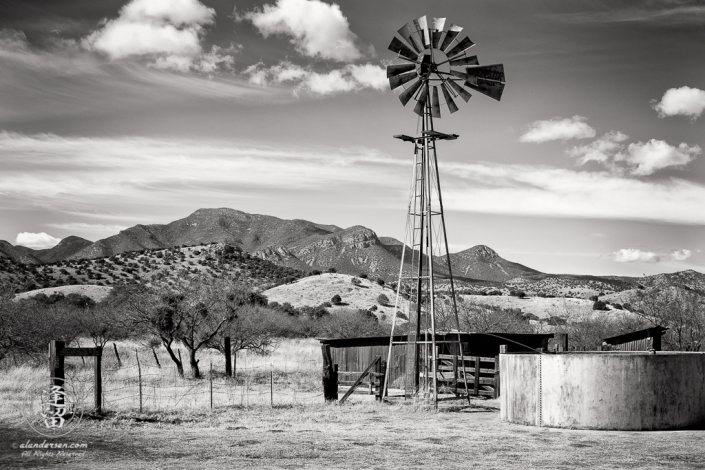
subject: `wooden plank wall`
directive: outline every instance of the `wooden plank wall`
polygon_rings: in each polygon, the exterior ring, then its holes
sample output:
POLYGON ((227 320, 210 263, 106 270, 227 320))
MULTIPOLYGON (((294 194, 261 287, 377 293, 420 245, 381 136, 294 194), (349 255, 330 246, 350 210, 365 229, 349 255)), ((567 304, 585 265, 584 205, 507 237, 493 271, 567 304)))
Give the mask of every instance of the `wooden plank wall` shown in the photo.
MULTIPOLYGON (((340 371, 356 372, 360 373, 366 369, 376 356, 381 356, 382 360, 386 361, 388 353, 388 346, 363 346, 356 347, 331 348, 332 359, 334 364, 338 364, 340 371)), ((390 377, 389 388, 395 388, 404 389, 404 385, 406 365, 406 349, 404 345, 395 345, 392 357, 392 365, 388 365, 390 377)))

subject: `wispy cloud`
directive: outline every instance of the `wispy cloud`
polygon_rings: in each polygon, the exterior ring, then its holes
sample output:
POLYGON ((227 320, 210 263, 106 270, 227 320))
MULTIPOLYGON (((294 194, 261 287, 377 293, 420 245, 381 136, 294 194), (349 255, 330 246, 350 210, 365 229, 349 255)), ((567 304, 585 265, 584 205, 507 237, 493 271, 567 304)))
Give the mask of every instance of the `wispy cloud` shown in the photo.
POLYGON ((671 116, 681 115, 688 116, 693 121, 700 117, 705 109, 705 91, 695 88, 685 86, 678 88, 672 88, 666 91, 660 101, 652 100, 652 107, 657 111, 660 118, 671 116))
POLYGON ((542 143, 550 141, 591 138, 595 136, 595 130, 585 122, 587 118, 576 115, 572 117, 563 119, 558 118, 536 121, 530 125, 528 130, 520 137, 519 141, 527 143, 542 143))
POLYGON ((127 226, 112 224, 92 224, 81 222, 70 222, 68 223, 49 223, 45 226, 65 230, 72 233, 88 233, 100 235, 110 235, 119 233, 119 232, 128 228, 127 226))
POLYGON ((636 2, 639 4, 621 8, 617 5, 613 5, 610 1, 609 7, 604 9, 594 8, 588 11, 584 11, 565 13, 553 13, 536 15, 543 17, 567 23, 646 23, 655 25, 670 26, 689 25, 702 26, 702 19, 705 14, 705 7, 700 0, 680 0, 678 1, 652 1, 636 2))
POLYGON ((685 249, 676 250, 670 253, 661 253, 643 250, 635 248, 625 248, 612 253, 613 261, 625 263, 635 262, 656 263, 667 260, 682 261, 689 259, 692 254, 691 250, 685 249))
POLYGON ((59 41, 50 49, 39 49, 31 46, 22 31, 0 30, 0 95, 4 98, 0 110, 0 122, 22 119, 61 117, 76 115, 91 115, 140 109, 173 102, 176 94, 187 104, 189 98, 212 100, 256 101, 291 100, 288 92, 275 88, 266 89, 250 84, 244 79, 228 74, 211 75, 174 73, 128 61, 108 63, 71 41, 59 41))
MULTIPOLYGON (((341 149, 325 148, 294 149, 283 147, 254 146, 240 142, 175 139, 63 137, 49 134, 29 135, 4 132, 0 134, 0 158, 3 162, 3 171, 0 175, 0 204, 18 209, 42 206, 66 213, 143 213, 148 205, 152 213, 172 206, 175 197, 201 207, 237 206, 243 198, 268 198, 279 201, 295 196, 301 200, 316 200, 321 204, 374 204, 387 207, 402 207, 407 199, 409 162, 366 148, 341 149)), ((647 220, 691 224, 705 224, 705 215, 701 209, 705 194, 705 186, 674 177, 655 181, 626 177, 607 171, 584 171, 543 166, 445 161, 440 163, 444 182, 444 204, 450 210, 512 215, 647 220)))

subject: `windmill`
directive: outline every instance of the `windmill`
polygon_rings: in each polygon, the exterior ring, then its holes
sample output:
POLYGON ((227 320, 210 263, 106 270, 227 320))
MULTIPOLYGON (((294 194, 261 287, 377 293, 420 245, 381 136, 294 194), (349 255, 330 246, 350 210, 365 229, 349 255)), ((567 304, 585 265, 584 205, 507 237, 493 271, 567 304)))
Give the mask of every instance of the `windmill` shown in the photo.
MULTIPOLYGON (((467 52, 475 45, 468 37, 461 38, 462 27, 453 24, 445 28, 446 18, 434 18, 430 27, 425 15, 405 24, 391 42, 388 49, 397 54, 398 64, 387 66, 387 75, 391 89, 400 91, 398 98, 405 107, 412 99, 416 102, 413 111, 420 116, 421 132, 418 136, 398 135, 393 136, 414 145, 414 161, 401 263, 396 293, 395 312, 399 309, 401 295, 407 294, 410 302, 408 318, 417 327, 407 335, 406 341, 395 340, 397 315, 393 319, 384 392, 386 396, 391 366, 400 359, 406 360, 407 377, 414 377, 404 383, 405 394, 424 398, 437 406, 441 378, 438 368, 437 318, 439 314, 436 293, 439 271, 445 271, 450 288, 452 315, 444 314, 446 321, 449 316, 458 338, 448 341, 456 335, 445 333, 443 342, 446 352, 449 348, 462 357, 463 353, 453 278, 447 240, 435 141, 457 139, 459 135, 442 133, 434 130, 433 118, 441 118, 441 105, 445 105, 452 114, 459 110, 455 100, 459 97, 468 102, 472 90, 500 101, 505 84, 503 64, 480 66, 477 57, 467 52), (403 350, 394 361, 393 352, 399 350, 403 350)), ((470 399, 464 369, 461 374, 465 387, 465 396, 470 399)), ((455 395, 460 397, 457 386, 459 379, 454 374, 455 395)))

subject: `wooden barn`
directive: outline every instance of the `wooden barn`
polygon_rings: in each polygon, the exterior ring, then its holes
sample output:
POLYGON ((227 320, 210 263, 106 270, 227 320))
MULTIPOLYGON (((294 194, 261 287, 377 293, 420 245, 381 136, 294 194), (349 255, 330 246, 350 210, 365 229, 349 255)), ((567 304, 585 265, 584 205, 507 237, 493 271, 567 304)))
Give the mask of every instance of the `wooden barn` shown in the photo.
MULTIPOLYGON (((498 381, 498 356, 504 344, 506 353, 542 349, 547 350, 549 340, 554 334, 459 333, 463 348, 463 357, 459 357, 457 331, 436 334, 440 388, 446 393, 456 394, 463 393, 467 382, 470 392, 475 395, 497 396, 499 392, 498 381)), ((390 341, 390 336, 332 339, 319 339, 322 346, 325 376, 328 367, 331 380, 335 378, 336 386, 362 386, 371 394, 376 390, 379 395, 381 387, 379 377, 389 367, 389 394, 410 395, 418 381, 414 381, 414 346, 408 343, 408 335, 398 335, 393 338, 392 364, 386 364, 390 341)), ((421 374, 429 373, 420 365, 421 374)), ((421 341, 416 347, 425 347, 421 341)))
POLYGON ((603 343, 601 349, 604 351, 647 351, 651 349, 657 351, 661 351, 661 340, 662 334, 669 329, 661 326, 655 326, 655 327, 628 333, 608 338, 603 339, 603 343))

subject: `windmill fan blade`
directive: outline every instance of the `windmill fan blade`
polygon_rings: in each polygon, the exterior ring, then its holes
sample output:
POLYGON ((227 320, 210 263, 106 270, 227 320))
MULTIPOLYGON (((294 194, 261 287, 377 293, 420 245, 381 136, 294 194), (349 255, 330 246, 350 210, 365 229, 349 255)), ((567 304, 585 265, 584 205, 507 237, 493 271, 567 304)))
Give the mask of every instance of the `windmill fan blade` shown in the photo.
POLYGON ((411 47, 413 49, 418 53, 424 49, 422 42, 418 38, 418 34, 415 29, 410 23, 406 23, 404 26, 397 31, 398 33, 411 47))
POLYGON ((423 16, 413 21, 414 25, 415 25, 416 29, 419 33, 423 42, 424 48, 428 47, 430 44, 430 40, 427 21, 426 16, 423 16))
POLYGON ((433 29, 441 33, 444 29, 446 18, 438 18, 434 17, 433 19, 432 26, 433 29))
POLYGON ((446 53, 448 57, 453 58, 457 55, 463 52, 473 46, 474 44, 468 37, 464 37, 458 44, 448 51, 446 53))
POLYGON ((454 70, 450 70, 450 74, 452 74, 452 75, 463 79, 464 80, 468 80, 469 78, 467 74, 467 73, 459 71, 454 70))
POLYGON ((473 65, 479 65, 478 61, 477 56, 467 56, 465 57, 457 58, 450 60, 449 64, 452 66, 473 65))
POLYGON ((439 46, 441 38, 443 34, 446 18, 433 18, 432 35, 432 39, 431 43, 432 47, 437 49, 439 46))
POLYGON ((442 36, 442 31, 433 31, 432 34, 432 47, 438 49, 439 43, 442 36))
POLYGON ((416 92, 421 86, 423 82, 420 80, 418 80, 398 96, 403 106, 407 106, 406 105, 416 92))
POLYGON ((451 80, 447 80, 447 82, 455 92, 463 98, 465 102, 468 102, 472 95, 466 90, 461 86, 456 83, 455 81, 451 80))
POLYGON ((415 70, 416 66, 415 64, 402 64, 400 65, 391 65, 387 66, 387 78, 393 77, 403 73, 408 72, 412 70, 415 70))
POLYGON ((464 85, 494 99, 500 101, 505 85, 504 83, 490 81, 478 80, 478 83, 476 85, 468 81, 464 85))
POLYGON ((475 67, 469 67, 466 69, 468 80, 476 84, 478 79, 505 83, 505 78, 503 64, 495 64, 493 65, 475 67))
POLYGON ((388 48, 390 51, 394 52, 407 59, 414 62, 418 54, 411 49, 400 40, 398 38, 394 37, 388 48))
POLYGON ((405 83, 406 83, 418 77, 415 70, 413 71, 406 73, 394 76, 389 79, 390 89, 393 90, 405 83))
POLYGON ((418 98, 417 103, 413 111, 420 116, 423 116, 427 98, 428 98, 428 87, 424 86, 418 98))
POLYGON ((432 91, 431 98, 431 116, 435 118, 441 118, 440 106, 438 98, 438 87, 434 86, 432 91))
POLYGON ((463 28, 454 24, 451 24, 441 45, 440 49, 444 51, 450 46, 453 41, 459 34, 463 28))
POLYGON ((446 84, 444 83, 441 87, 442 92, 444 96, 445 101, 448 107, 451 114, 456 112, 459 110, 457 106, 451 96, 451 94, 448 90, 446 84))

